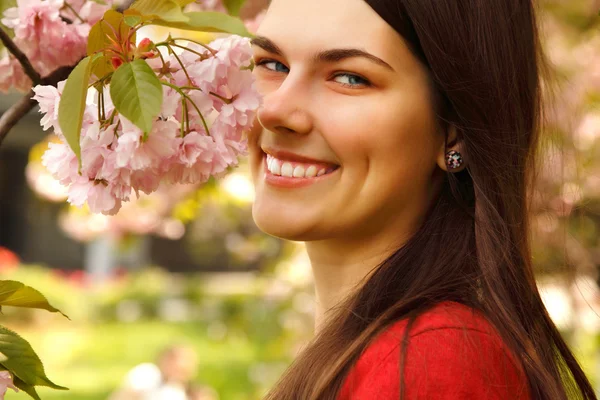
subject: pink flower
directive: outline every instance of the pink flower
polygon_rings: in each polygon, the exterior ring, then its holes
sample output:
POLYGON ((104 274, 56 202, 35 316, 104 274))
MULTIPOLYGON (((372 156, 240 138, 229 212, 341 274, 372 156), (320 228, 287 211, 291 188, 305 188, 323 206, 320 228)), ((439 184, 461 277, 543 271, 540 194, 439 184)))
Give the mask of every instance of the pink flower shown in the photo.
POLYGON ((254 85, 253 77, 251 72, 247 70, 242 70, 231 68, 227 78, 227 86, 220 89, 219 93, 225 97, 235 99, 229 104, 224 104, 220 107, 219 120, 224 123, 231 126, 238 126, 238 131, 249 128, 253 121, 255 113, 258 109, 261 103, 261 98, 254 85))
MULTIPOLYGON (((255 113, 261 103, 251 72, 243 68, 250 63, 250 47, 247 39, 237 37, 215 40, 211 45, 218 52, 214 55, 202 48, 206 58, 197 55, 181 57, 191 79, 176 65, 164 69, 153 60, 147 60, 160 78, 180 88, 185 94, 187 103, 183 103, 179 90, 164 86, 160 115, 153 122, 150 132, 146 135, 133 123, 119 113, 108 127, 106 121, 98 121, 99 94, 94 89, 88 92, 80 137, 81 165, 63 138, 63 144, 51 143, 42 161, 52 175, 68 188, 68 202, 79 207, 87 203, 93 213, 115 214, 134 192, 139 197, 140 191, 147 194, 157 191, 161 183, 200 184, 212 177, 220 177, 226 173, 229 167, 237 165, 240 157, 247 154, 247 140, 243 133, 252 126, 255 113), (193 85, 198 89, 180 87, 193 85)), ((46 129, 53 126, 59 135, 58 108, 63 87, 37 86, 34 97, 39 103, 42 116, 41 125, 46 129)), ((108 91, 104 94, 105 113, 108 118, 115 110, 108 91)), ((87 4, 82 0, 73 0, 75 9, 84 10, 87 4)), ((90 26, 85 24, 72 24, 83 34, 90 26)), ((23 0, 37 6, 43 0, 23 0)))
POLYGON ((198 162, 208 163, 212 161, 216 148, 214 140, 210 137, 197 132, 189 132, 183 139, 177 156, 178 160, 177 161, 189 168, 198 162))
POLYGON ((227 13, 227 10, 224 5, 222 0, 206 0, 202 1, 198 1, 189 5, 189 11, 216 11, 220 12, 227 13))
POLYGON ((89 25, 93 25, 101 19, 106 11, 112 8, 113 0, 105 1, 106 4, 102 4, 98 2, 91 0, 93 1, 86 1, 82 7, 79 11, 79 14, 89 25))
POLYGON ((4 397, 6 392, 8 388, 10 388, 17 392, 19 391, 17 387, 15 386, 13 382, 13 378, 10 372, 8 371, 0 371, 0 400, 4 400, 4 397))
POLYGON ((82 173, 91 179, 103 179, 110 178, 113 172, 113 164, 114 160, 109 157, 113 151, 108 147, 116 144, 116 138, 113 125, 107 129, 100 129, 100 123, 96 121, 86 127, 81 136, 82 173), (105 176, 109 170, 108 176, 105 176))
POLYGON ((253 55, 250 43, 251 39, 235 35, 231 35, 227 37, 217 39, 209 44, 209 47, 218 50, 216 58, 218 58, 221 62, 229 67, 238 67, 236 68, 244 67, 249 65, 253 55))
POLYGON ((32 83, 29 77, 25 73, 21 65, 12 55, 8 55, 5 49, 3 53, 4 55, 0 60, 0 92, 7 93, 12 88, 21 92, 27 92, 31 87, 32 83))
POLYGON ((131 177, 131 182, 137 196, 139 197, 139 190, 146 194, 150 194, 158 189, 160 183, 162 178, 162 174, 159 174, 157 170, 151 169, 147 169, 142 171, 136 171, 132 172, 131 177))
POLYGON ((116 198, 112 192, 112 188, 111 185, 100 182, 94 182, 92 186, 91 186, 87 195, 87 203, 92 213, 102 213, 106 215, 115 215, 121 207, 121 200, 116 198))
POLYGON ((179 130, 179 125, 172 120, 155 122, 152 130, 148 135, 148 139, 144 141, 142 139, 143 135, 141 131, 125 118, 121 116, 121 120, 123 127, 123 132, 118 140, 118 144, 116 148, 117 156, 117 165, 120 167, 128 167, 135 171, 155 166, 160 166, 162 162, 169 158, 177 151, 176 146, 176 137, 179 130))
POLYGON ((74 178, 78 176, 78 161, 76 156, 70 148, 69 146, 63 143, 54 143, 50 142, 48 150, 42 155, 42 165, 46 167, 51 174, 62 184, 66 186, 72 182, 74 178))
POLYGON ((117 212, 121 205, 121 200, 116 198, 113 194, 111 185, 107 182, 90 180, 82 177, 69 186, 68 199, 69 203, 79 207, 83 206, 87 202, 91 212, 96 213, 102 213, 108 215, 113 215, 117 212))
POLYGON ((87 37, 90 28, 89 24, 69 24, 62 20, 60 11, 64 4, 64 0, 18 0, 17 6, 6 10, 2 22, 8 27, 14 29, 15 36, 14 41, 27 56, 42 76, 46 76, 60 66, 73 65, 86 53, 87 37))
MULTIPOLYGON (((247 139, 243 138, 242 132, 235 127, 224 124, 222 121, 218 120, 215 123, 211 132, 215 141, 220 157, 226 165, 238 165, 238 157, 247 155, 247 139)), ((217 172, 222 172, 223 168, 221 167, 217 172)))
MULTIPOLYGON (((194 85, 206 93, 215 90, 220 81, 227 76, 228 66, 226 62, 216 57, 210 57, 205 60, 194 63, 186 67, 189 74, 192 79, 194 85)), ((188 86, 187 78, 182 70, 173 75, 174 77, 175 84, 179 86, 188 86)))
POLYGON ((40 122, 44 130, 54 127, 55 132, 60 132, 60 127, 58 121, 58 112, 62 89, 64 88, 66 81, 59 82, 58 88, 50 85, 47 86, 39 85, 33 88, 35 94, 32 98, 39 103, 40 113, 45 114, 42 118, 40 122))
MULTIPOLYGON (((181 103, 181 96, 178 92, 171 88, 167 86, 163 86, 163 102, 160 115, 163 119, 167 119, 175 116, 181 103)), ((180 119, 180 113, 179 116, 180 119)))
POLYGON ((211 137, 199 132, 190 132, 185 136, 181 142, 178 154, 175 157, 167 173, 167 179, 170 183, 193 184, 201 183, 207 181, 210 176, 220 173, 226 170, 228 163, 224 160, 216 142, 211 137))

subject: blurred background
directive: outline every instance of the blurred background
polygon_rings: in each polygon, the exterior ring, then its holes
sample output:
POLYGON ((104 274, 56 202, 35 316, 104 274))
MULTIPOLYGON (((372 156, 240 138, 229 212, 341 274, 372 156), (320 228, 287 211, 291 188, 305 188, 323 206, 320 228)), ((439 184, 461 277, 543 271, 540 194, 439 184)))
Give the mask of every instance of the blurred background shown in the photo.
MULTIPOLYGON (((66 392, 38 389, 43 400, 133 400, 126 390, 142 386, 160 374, 173 374, 174 379, 187 384, 189 400, 252 400, 261 398, 313 333, 313 299, 309 262, 301 244, 281 241, 260 232, 251 219, 251 204, 254 196, 248 169, 244 163, 224 179, 198 187, 165 188, 127 204, 116 217, 99 216, 67 205, 65 191, 45 170, 40 161, 49 141, 56 140, 41 130, 38 113, 32 112, 13 129, 0 149, 0 271, 2 279, 14 279, 41 290, 53 304, 70 317, 70 321, 58 315, 37 310, 3 308, 2 323, 27 338, 43 360, 50 380, 71 388, 66 392)), ((577 354, 594 385, 600 389, 600 123, 600 2, 596 0, 539 0, 543 42, 554 72, 545 85, 549 96, 540 160, 540 174, 535 200, 533 230, 534 259, 539 285, 550 313, 577 354)), ((241 15, 252 28, 260 21, 266 0, 248 1, 241 15)), ((20 98, 19 94, 0 94, 0 115, 20 98)), ((218 0, 205 0, 191 6, 200 9, 225 10, 218 0)), ((16 400, 29 398, 9 391, 8 397, 16 400)), ((165 31, 152 31, 149 35, 164 36, 165 31)))

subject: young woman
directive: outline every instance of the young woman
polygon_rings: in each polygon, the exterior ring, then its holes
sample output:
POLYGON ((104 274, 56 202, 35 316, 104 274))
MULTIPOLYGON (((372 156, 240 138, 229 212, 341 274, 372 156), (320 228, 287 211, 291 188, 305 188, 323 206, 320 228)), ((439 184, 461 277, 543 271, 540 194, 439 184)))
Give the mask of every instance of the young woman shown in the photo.
POLYGON ((533 277, 528 239, 527 203, 540 121, 540 48, 532 0, 273 0, 253 42, 258 88, 265 97, 258 118, 260 126, 249 135, 252 172, 257 194, 252 213, 258 226, 268 234, 306 243, 314 274, 318 307, 315 340, 302 352, 267 398, 308 400, 313 399, 365 400, 378 399, 596 399, 592 388, 543 306, 533 277))

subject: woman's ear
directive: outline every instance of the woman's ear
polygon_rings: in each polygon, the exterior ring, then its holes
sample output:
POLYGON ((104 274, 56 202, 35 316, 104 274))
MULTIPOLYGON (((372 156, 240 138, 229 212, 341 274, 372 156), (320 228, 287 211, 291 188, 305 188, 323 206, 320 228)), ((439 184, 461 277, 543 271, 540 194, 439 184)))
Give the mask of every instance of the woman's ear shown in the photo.
POLYGON ((446 141, 441 146, 437 159, 438 166, 444 171, 453 173, 462 171, 467 167, 461 151, 462 143, 458 135, 457 128, 453 125, 449 125, 446 137, 446 141))

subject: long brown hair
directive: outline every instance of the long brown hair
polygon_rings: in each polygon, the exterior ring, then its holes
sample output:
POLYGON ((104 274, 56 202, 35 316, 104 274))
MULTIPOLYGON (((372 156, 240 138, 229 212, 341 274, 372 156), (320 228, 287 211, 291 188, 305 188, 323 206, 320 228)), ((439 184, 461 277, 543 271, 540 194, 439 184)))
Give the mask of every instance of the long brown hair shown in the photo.
POLYGON ((469 169, 457 174, 446 174, 441 191, 422 226, 412 238, 372 272, 357 292, 343 303, 266 397, 270 400, 295 399, 335 399, 350 369, 375 336, 400 319, 412 320, 437 303, 448 300, 459 302, 480 311, 494 326, 506 344, 520 362, 527 377, 532 398, 554 400, 571 398, 596 399, 592 387, 549 316, 541 300, 532 271, 529 241, 528 207, 535 163, 534 152, 537 146, 542 116, 540 82, 544 64, 532 0, 364 0, 402 36, 413 53, 429 71, 434 88, 438 117, 442 125, 456 127, 469 169))

